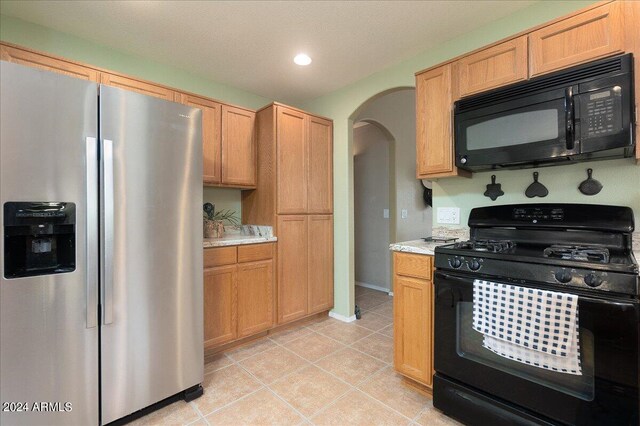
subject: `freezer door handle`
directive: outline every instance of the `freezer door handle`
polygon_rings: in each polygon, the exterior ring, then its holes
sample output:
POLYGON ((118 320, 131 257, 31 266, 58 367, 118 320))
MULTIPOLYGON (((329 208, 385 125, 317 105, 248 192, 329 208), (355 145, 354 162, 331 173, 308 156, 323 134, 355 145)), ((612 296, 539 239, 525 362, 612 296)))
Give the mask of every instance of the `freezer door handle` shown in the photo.
POLYGON ((93 328, 97 326, 98 316, 97 310, 98 304, 98 234, 99 230, 98 219, 98 147, 96 138, 92 137, 86 137, 86 237, 86 328, 93 328))
POLYGON ((102 285, 101 300, 104 326, 113 322, 113 261, 114 227, 114 181, 113 158, 113 141, 104 139, 103 143, 102 156, 102 201, 101 205, 102 213, 101 240, 102 244, 101 281, 102 285))

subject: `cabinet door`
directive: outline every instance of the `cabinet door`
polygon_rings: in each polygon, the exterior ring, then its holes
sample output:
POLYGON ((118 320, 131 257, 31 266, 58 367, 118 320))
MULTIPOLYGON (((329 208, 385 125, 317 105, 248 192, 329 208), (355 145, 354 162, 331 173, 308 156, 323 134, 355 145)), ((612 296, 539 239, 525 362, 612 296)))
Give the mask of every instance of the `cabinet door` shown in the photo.
POLYGON ((108 85, 113 86, 151 96, 164 99, 170 101, 174 101, 174 91, 161 86, 159 86, 134 79, 107 73, 101 73, 101 83, 108 85))
POLYGON ((92 81, 99 82, 99 72, 94 69, 67 61, 36 53, 4 45, 0 45, 0 59, 10 62, 17 63, 23 65, 55 72, 73 77, 92 81))
POLYGON ((257 155, 255 135, 255 113, 239 108, 223 105, 222 110, 222 184, 243 187, 256 187, 256 167, 257 155))
POLYGON ((308 217, 308 239, 310 243, 308 245, 308 313, 312 313, 324 311, 333 307, 333 289, 334 285, 333 280, 334 273, 333 268, 333 217, 330 215, 315 215, 308 217))
POLYGON ((307 217, 300 215, 289 215, 285 216, 278 216, 277 222, 278 250, 277 260, 278 264, 278 322, 283 323, 291 321, 306 315, 308 302, 307 296, 308 258, 308 240, 307 217))
POLYGON ((434 176, 440 176, 455 175, 453 158, 452 121, 452 88, 451 63, 447 65, 425 72, 416 76, 416 124, 417 128, 416 137, 416 162, 417 178, 428 178, 434 176))
POLYGON ((545 27, 529 34, 530 58, 530 75, 534 76, 564 68, 570 66, 622 52, 624 41, 623 31, 624 25, 624 17, 621 12, 622 2, 612 2, 545 27))
POLYGON ((307 208, 307 124, 308 120, 305 114, 282 107, 277 107, 277 147, 276 151, 277 161, 277 210, 279 214, 305 213, 307 208))
POLYGON ((236 273, 237 269, 235 265, 206 269, 204 273, 204 341, 205 348, 219 345, 234 340, 237 335, 237 314, 236 310, 237 302, 236 273))
POLYGON ((484 91, 500 86, 527 79, 528 71, 527 52, 527 36, 525 35, 464 57, 456 63, 460 97, 484 91))
POLYGON ((308 213, 330 214, 333 210, 333 146, 332 141, 333 131, 332 122, 327 120, 311 116, 309 118, 309 136, 308 141, 309 145, 308 150, 309 155, 308 164, 308 189, 307 193, 308 201, 308 213))
POLYGON ((397 371, 427 386, 432 386, 433 357, 432 352, 433 331, 432 326, 432 283, 429 281, 394 275, 394 364, 397 371))
POLYGON ((238 266, 237 278, 238 308, 238 337, 240 338, 269 329, 273 324, 273 259, 264 261, 240 264, 238 266))
POLYGON ((181 99, 182 103, 202 109, 202 127, 203 149, 203 180, 205 185, 217 184, 221 184, 221 112, 222 108, 221 104, 205 99, 189 95, 182 94, 181 99))

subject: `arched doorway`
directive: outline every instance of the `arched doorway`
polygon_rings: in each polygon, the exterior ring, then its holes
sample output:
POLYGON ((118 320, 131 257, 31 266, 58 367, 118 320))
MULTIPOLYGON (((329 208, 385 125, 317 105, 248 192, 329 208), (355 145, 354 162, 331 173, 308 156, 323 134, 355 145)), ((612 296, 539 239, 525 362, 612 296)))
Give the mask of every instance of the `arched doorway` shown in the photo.
MULTIPOLYGON (((421 183, 415 177, 415 89, 402 87, 386 91, 367 100, 350 116, 351 133, 350 150, 353 156, 351 185, 353 198, 352 220, 354 232, 350 239, 350 250, 353 254, 351 295, 352 307, 357 303, 364 313, 371 312, 378 321, 373 324, 365 320, 355 324, 378 327, 389 323, 375 332, 390 327, 392 319, 392 299, 385 294, 393 294, 391 258, 389 243, 418 238, 427 234, 431 227, 431 210, 426 208, 422 197, 423 189, 421 183), (369 141, 378 141, 378 152, 384 151, 382 144, 386 142, 389 159, 388 172, 379 158, 377 169, 368 182, 362 182, 366 175, 359 170, 363 150, 362 133, 367 134, 369 141), (389 218, 384 218, 385 194, 388 194, 389 218), (370 187, 380 186, 378 197, 372 199, 370 187), (367 271, 362 270, 375 262, 376 266, 367 271), (385 292, 370 293, 371 289, 385 292), (371 231, 375 235, 362 235, 371 231), (385 175, 387 185, 382 184, 385 175), (365 202, 369 206, 359 206, 365 202), (383 320, 376 315, 385 316, 383 320), (362 245, 370 246, 363 249, 362 245)), ((370 158, 368 162, 377 163, 370 158)))

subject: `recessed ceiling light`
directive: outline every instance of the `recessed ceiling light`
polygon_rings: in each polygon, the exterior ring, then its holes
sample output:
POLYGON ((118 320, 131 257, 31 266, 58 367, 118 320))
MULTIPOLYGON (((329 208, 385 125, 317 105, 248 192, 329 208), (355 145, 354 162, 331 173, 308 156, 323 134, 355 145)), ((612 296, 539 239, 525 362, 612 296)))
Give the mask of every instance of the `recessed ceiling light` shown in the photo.
POLYGON ((311 58, 307 55, 303 53, 300 53, 294 57, 294 62, 298 65, 304 66, 308 65, 312 62, 311 58))

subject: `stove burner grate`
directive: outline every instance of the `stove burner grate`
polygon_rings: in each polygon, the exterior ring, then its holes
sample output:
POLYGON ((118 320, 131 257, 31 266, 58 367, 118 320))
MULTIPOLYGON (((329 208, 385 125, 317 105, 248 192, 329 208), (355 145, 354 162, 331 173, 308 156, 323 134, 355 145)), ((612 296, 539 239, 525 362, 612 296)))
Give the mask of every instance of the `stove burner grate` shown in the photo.
POLYGON ((609 263, 610 257, 609 250, 605 248, 601 248, 585 246, 557 245, 553 245, 544 249, 543 253, 545 257, 562 259, 565 260, 584 261, 602 263, 609 263))
POLYGON ((498 253, 507 251, 515 247, 515 243, 510 240, 467 240, 469 241, 456 242, 454 246, 455 249, 460 249, 477 251, 498 253))

